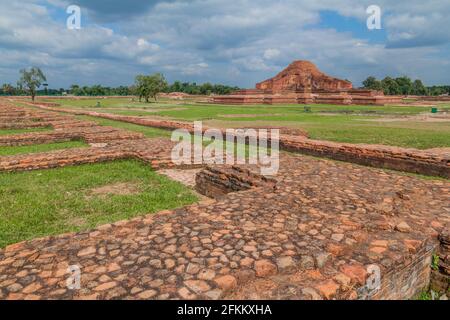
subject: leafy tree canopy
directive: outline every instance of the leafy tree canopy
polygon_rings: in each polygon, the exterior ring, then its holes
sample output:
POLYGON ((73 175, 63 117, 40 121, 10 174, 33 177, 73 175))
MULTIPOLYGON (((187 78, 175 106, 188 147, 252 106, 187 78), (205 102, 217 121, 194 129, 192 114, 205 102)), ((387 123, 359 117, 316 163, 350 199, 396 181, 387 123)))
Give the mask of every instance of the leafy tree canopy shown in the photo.
POLYGON ((36 94, 36 90, 47 80, 44 74, 39 67, 33 67, 29 70, 24 69, 20 70, 21 77, 18 83, 19 86, 22 87, 26 88, 31 96, 33 101, 34 101, 36 94))

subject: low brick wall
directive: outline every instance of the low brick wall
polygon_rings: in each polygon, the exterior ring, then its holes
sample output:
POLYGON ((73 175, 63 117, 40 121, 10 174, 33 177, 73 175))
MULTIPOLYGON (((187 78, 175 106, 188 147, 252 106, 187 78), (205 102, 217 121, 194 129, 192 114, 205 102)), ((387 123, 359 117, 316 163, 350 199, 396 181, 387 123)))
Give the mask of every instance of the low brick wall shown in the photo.
POLYGON ((439 248, 436 255, 440 258, 436 269, 432 271, 431 282, 431 289, 438 293, 448 293, 450 289, 450 228, 441 233, 439 238, 440 244, 439 248))
POLYGON ((358 299, 369 300, 397 300, 412 299, 418 296, 422 291, 427 289, 430 283, 431 275, 431 261, 433 252, 435 251, 437 246, 435 243, 431 245, 427 245, 422 248, 415 254, 411 260, 403 261, 397 261, 395 265, 389 270, 388 274, 381 274, 381 288, 377 291, 368 291, 366 287, 360 288, 358 294, 358 299))
MULTIPOLYGON (((401 148, 378 145, 353 144, 314 140, 308 139, 302 136, 286 134, 281 134, 280 139, 280 148, 285 150, 323 157, 375 167, 390 169, 426 175, 450 178, 450 153, 413 149, 401 148)), ((174 121, 156 120, 94 112, 62 109, 58 108, 47 107, 36 104, 36 106, 49 110, 81 115, 87 115, 164 129, 186 129, 192 132, 193 128, 192 123, 174 121)), ((209 128, 202 128, 206 130, 209 128)))
POLYGON ((116 160, 120 159, 131 158, 131 155, 116 148, 112 149, 104 148, 76 148, 78 149, 73 149, 36 154, 31 154, 16 156, 4 157, 0 157, 0 171, 12 172, 13 171, 27 171, 41 169, 57 168, 67 166, 103 162, 116 160))
POLYGON ((341 143, 312 140, 299 137, 282 135, 280 138, 280 148, 285 150, 297 152, 310 155, 323 157, 375 167, 390 169, 432 176, 438 176, 446 178, 450 178, 450 154, 437 153, 419 150, 393 147, 378 145, 372 145, 341 143))
POLYGON ((223 166, 209 166, 198 173, 196 177, 196 182, 195 189, 201 194, 213 198, 219 198, 229 193, 243 191, 255 188, 262 187, 269 191, 274 189, 276 184, 276 180, 259 175, 254 173, 249 170, 235 166, 231 167, 223 166))

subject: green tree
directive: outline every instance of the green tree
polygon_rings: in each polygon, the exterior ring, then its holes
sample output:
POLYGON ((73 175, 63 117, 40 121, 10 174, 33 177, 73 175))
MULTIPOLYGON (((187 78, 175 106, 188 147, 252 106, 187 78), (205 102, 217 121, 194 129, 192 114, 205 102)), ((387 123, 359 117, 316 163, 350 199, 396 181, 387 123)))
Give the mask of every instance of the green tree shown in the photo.
POLYGON ((13 86, 10 84, 3 84, 2 89, 3 94, 6 95, 14 95, 15 90, 13 86))
POLYGON ((386 77, 381 81, 383 90, 386 95, 398 95, 402 93, 398 84, 394 79, 390 77, 386 77))
POLYGON ((371 76, 364 80, 363 83, 364 88, 374 90, 383 90, 381 81, 377 80, 375 77, 371 76))
POLYGON ((395 79, 395 81, 397 84, 399 88, 400 92, 400 94, 404 95, 408 95, 412 93, 413 89, 413 84, 410 78, 405 76, 403 76, 395 79))
POLYGON ((415 95, 426 95, 428 94, 428 90, 427 89, 423 84, 421 80, 415 80, 412 85, 412 93, 415 95))
POLYGON ((35 99, 36 94, 36 90, 40 87, 43 82, 47 81, 47 80, 40 68, 36 67, 32 67, 29 71, 25 69, 20 70, 21 77, 19 81, 19 84, 23 87, 27 88, 30 95, 31 95, 32 101, 36 100, 35 99))
POLYGON ((147 76, 145 75, 138 75, 136 78, 135 85, 138 97, 140 102, 143 97, 148 104, 150 98, 157 99, 157 93, 164 92, 168 85, 163 75, 159 73, 147 76))
POLYGON ((72 95, 79 96, 81 92, 80 86, 76 84, 74 84, 70 86, 70 92, 72 95))

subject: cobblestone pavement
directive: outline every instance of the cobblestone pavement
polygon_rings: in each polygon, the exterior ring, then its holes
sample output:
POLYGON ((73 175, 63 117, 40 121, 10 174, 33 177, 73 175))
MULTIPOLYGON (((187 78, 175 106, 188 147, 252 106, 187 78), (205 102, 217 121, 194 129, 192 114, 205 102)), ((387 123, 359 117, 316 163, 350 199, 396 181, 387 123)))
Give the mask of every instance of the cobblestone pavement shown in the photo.
POLYGON ((260 189, 228 194, 219 200, 145 217, 103 226, 89 232, 65 235, 13 245, 0 252, 0 299, 125 299, 266 298, 358 298, 356 289, 364 283, 366 274, 365 265, 376 263, 385 272, 407 263, 449 223, 450 183, 446 181, 429 181, 354 165, 300 156, 283 155, 277 189, 270 192, 260 189), (71 264, 81 267, 81 290, 70 290, 66 287, 67 269, 71 264), (245 290, 259 281, 270 281, 265 290, 249 292, 245 290), (290 284, 302 289, 294 294, 285 286, 281 276, 290 276, 290 284))
POLYGON ((196 175, 203 169, 189 169, 185 170, 175 169, 166 169, 158 171, 158 173, 166 176, 187 186, 191 187, 195 187, 196 183, 196 175))
MULTIPOLYGON (((282 153, 275 188, 268 189, 263 187, 228 194, 215 200, 135 219, 102 226, 88 232, 39 239, 12 245, 0 251, 0 299, 248 299, 257 298, 280 299, 356 299, 365 297, 364 287, 368 276, 366 267, 371 264, 379 266, 382 275, 389 275, 403 269, 435 244, 438 236, 450 223, 450 182, 446 180, 428 180, 356 165, 282 153), (81 286, 78 291, 67 288, 68 266, 78 266, 81 271, 81 286)), ((128 144, 135 156, 154 160, 155 153, 150 148, 138 149, 142 140, 135 144, 128 144)), ((168 154, 170 144, 150 144, 155 148, 159 145, 161 155, 168 154)))

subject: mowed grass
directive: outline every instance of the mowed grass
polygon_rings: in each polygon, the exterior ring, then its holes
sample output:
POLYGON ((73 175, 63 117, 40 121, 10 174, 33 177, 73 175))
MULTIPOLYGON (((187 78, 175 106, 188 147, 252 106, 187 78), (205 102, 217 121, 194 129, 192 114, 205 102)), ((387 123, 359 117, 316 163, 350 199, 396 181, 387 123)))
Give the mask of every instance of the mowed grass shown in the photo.
POLYGON ((143 134, 149 138, 154 138, 163 137, 167 138, 171 136, 171 131, 139 125, 134 124, 120 121, 105 119, 97 117, 85 116, 77 116, 78 119, 87 121, 91 121, 95 122, 100 125, 109 126, 131 131, 138 132, 143 134))
POLYGON ((70 141, 68 142, 55 143, 45 144, 32 145, 20 146, 0 146, 0 156, 6 156, 22 154, 30 154, 34 153, 47 152, 57 150, 61 150, 73 148, 77 148, 88 147, 87 143, 80 141, 70 141))
POLYGON ((48 127, 37 127, 39 128, 35 128, 17 129, 0 129, 0 136, 3 135, 11 135, 24 133, 39 132, 48 132, 52 131, 52 128, 48 127))
POLYGON ((12 173, 0 173, 0 247, 26 240, 51 235, 55 235, 67 232, 87 230, 100 225, 168 209, 172 209, 193 203, 197 201, 197 197, 191 190, 179 183, 157 174, 147 166, 137 161, 126 160, 107 163, 86 165, 28 172, 12 173), (119 186, 119 190, 126 191, 127 186, 131 188, 132 192, 128 194, 96 193, 95 189, 102 187, 115 187, 119 186))
MULTIPOLYGON (((144 116, 156 116, 174 120, 203 121, 208 125, 221 128, 238 127, 283 126, 303 129, 309 132, 312 139, 352 143, 379 144, 411 148, 424 149, 446 147, 450 147, 450 122, 430 122, 413 119, 405 121, 405 117, 410 117, 422 114, 431 114, 431 107, 411 106, 353 106, 331 105, 311 105, 311 112, 305 112, 305 105, 277 105, 273 106, 263 105, 237 106, 201 104, 177 102, 166 100, 161 100, 156 103, 145 104, 132 101, 128 99, 101 99, 102 108, 88 108, 95 105, 96 99, 82 100, 62 99, 57 101, 65 107, 72 108, 85 107, 89 110, 125 115, 144 116), (127 110, 122 110, 125 105, 127 110), (141 110, 144 106, 147 110, 141 110)), ((127 125, 127 129, 142 132, 149 137, 160 136, 168 136, 164 131, 148 131, 140 126, 127 125)), ((449 105, 443 104, 438 107, 442 110, 449 109, 449 105)))

